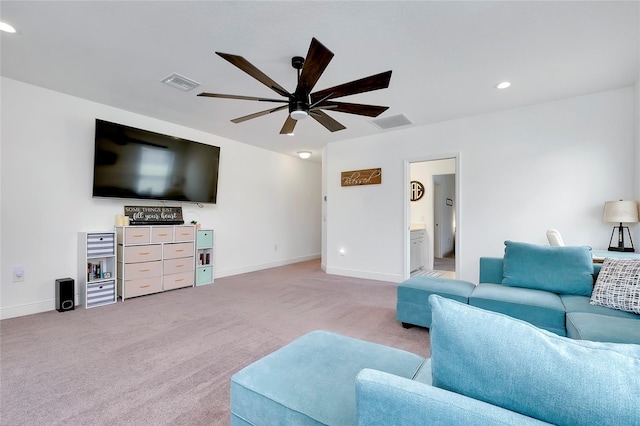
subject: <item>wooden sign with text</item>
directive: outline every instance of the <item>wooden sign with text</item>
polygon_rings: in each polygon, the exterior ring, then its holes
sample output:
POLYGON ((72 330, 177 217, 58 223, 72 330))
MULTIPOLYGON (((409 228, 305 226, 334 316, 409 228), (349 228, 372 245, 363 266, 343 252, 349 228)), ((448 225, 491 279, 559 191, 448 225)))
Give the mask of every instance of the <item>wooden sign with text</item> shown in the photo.
POLYGON ((377 168, 373 169, 369 169, 341 172, 341 186, 353 186, 364 185, 381 184, 381 168, 377 168))
POLYGON ((150 225, 157 224, 183 224, 182 207, 168 207, 164 206, 160 207, 138 206, 125 206, 124 209, 125 216, 129 216, 131 225, 139 225, 146 224, 150 225))

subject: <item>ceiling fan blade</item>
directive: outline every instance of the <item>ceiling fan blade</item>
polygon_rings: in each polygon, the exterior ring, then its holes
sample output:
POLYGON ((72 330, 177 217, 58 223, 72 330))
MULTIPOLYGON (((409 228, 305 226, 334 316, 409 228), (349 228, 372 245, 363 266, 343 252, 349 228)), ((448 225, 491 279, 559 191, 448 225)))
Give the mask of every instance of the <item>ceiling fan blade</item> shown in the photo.
POLYGON ((293 133, 295 127, 297 122, 297 120, 293 119, 288 115, 282 128, 281 129, 280 134, 289 134, 293 133))
POLYGON ((337 98, 354 94, 388 88, 392 71, 390 70, 385 72, 360 79, 319 91, 311 94, 311 101, 312 103, 320 99, 328 97, 330 99, 337 98))
POLYGON ((245 72, 279 94, 286 97, 290 96, 289 92, 261 71, 241 56, 217 52, 215 53, 245 72))
POLYGON ((333 111, 355 114, 373 117, 376 117, 389 108, 390 107, 372 105, 360 104, 337 102, 327 102, 318 104, 318 106, 313 108, 324 109, 330 109, 333 111))
POLYGON ((249 100, 260 101, 271 102, 288 103, 288 100, 280 99, 275 99, 258 97, 246 96, 236 95, 220 94, 208 93, 204 92, 197 95, 198 96, 205 97, 224 98, 228 99, 249 100))
POLYGON ((313 37, 305 59, 296 91, 301 90, 306 94, 310 93, 312 89, 332 59, 334 54, 323 45, 315 38, 313 37))
POLYGON ((342 130, 347 128, 341 124, 322 111, 320 110, 315 110, 309 115, 314 119, 330 131, 333 132, 342 130))
POLYGON ((271 113, 284 109, 288 107, 288 105, 285 105, 259 112, 248 115, 231 120, 234 123, 240 123, 251 119, 270 114, 271 113))

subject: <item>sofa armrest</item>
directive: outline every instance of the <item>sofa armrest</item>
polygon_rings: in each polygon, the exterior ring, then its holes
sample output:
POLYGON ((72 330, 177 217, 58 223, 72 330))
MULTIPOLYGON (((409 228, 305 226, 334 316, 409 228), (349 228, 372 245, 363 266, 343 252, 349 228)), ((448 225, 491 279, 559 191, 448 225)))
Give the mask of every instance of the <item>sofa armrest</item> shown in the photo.
POLYGON ((363 369, 356 378, 356 417, 358 426, 387 424, 391 418, 396 425, 444 425, 459 424, 484 426, 513 424, 524 425, 541 425, 547 423, 477 400, 436 387, 372 369, 363 369))
POLYGON ((503 258, 499 257, 481 257, 479 265, 479 283, 483 283, 502 284, 503 276, 503 258))

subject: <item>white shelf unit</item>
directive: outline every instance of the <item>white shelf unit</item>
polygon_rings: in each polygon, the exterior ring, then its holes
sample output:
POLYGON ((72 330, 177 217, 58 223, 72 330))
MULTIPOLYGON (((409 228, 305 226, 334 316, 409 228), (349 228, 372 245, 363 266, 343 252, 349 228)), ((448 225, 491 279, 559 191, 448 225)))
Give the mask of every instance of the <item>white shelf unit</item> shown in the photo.
POLYGON ((196 269, 196 286, 210 284, 214 282, 213 253, 214 231, 211 229, 202 229, 197 230, 196 247, 196 260, 197 264, 196 269))
POLYGON ((117 299, 115 287, 117 272, 115 237, 115 232, 80 232, 78 236, 78 258, 79 305, 89 308, 115 303, 117 299))
POLYGON ((195 252, 195 227, 191 225, 154 225, 148 226, 138 225, 135 226, 116 227, 118 272, 117 281, 117 294, 124 300, 128 298, 141 296, 186 287, 194 286, 195 252))

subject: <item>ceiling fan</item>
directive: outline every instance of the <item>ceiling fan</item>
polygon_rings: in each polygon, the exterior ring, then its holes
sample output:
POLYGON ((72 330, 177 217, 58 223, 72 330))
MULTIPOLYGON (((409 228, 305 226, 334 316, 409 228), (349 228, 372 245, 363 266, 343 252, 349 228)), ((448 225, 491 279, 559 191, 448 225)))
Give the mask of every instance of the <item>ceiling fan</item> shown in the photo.
POLYGON ((297 121, 310 116, 330 131, 334 132, 347 128, 322 111, 327 110, 376 117, 389 108, 388 107, 372 105, 338 102, 332 100, 354 94, 388 88, 392 71, 388 71, 315 92, 311 92, 314 86, 330 62, 334 54, 316 39, 312 39, 306 58, 296 56, 292 58, 291 65, 297 70, 298 80, 295 91, 291 93, 278 84, 241 56, 218 52, 216 54, 242 70, 268 87, 286 99, 275 99, 259 97, 209 93, 203 92, 197 96, 267 102, 284 103, 284 105, 230 120, 234 123, 239 123, 288 108, 289 113, 279 134, 292 134, 297 121))

